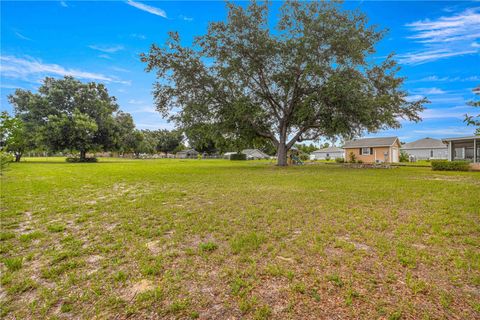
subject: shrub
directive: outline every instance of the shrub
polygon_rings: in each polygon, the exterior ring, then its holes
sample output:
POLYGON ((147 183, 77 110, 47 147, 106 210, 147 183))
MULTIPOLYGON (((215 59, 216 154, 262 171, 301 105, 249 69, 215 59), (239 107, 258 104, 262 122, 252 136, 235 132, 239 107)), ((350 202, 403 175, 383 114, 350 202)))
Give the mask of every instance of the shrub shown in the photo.
POLYGON ((399 161, 402 162, 409 162, 409 156, 406 152, 402 150, 403 151, 400 151, 399 161))
POLYGON ((349 162, 352 163, 356 163, 356 157, 354 153, 352 152, 350 152, 349 155, 349 162))
POLYGON ((235 154, 231 154, 230 156, 230 160, 246 160, 247 158, 246 154, 241 153, 237 153, 235 154))
POLYGON ((330 161, 331 159, 328 155, 325 159, 325 160, 330 161))
POLYGON ((438 160, 435 160, 431 161, 432 170, 439 171, 468 171, 469 169, 469 162, 465 161, 454 161, 438 160))
POLYGON ((66 160, 66 162, 73 163, 93 163, 98 162, 98 159, 93 157, 91 158, 84 158, 84 159, 77 157, 67 157, 66 160))
POLYGON ((309 155, 305 153, 303 153, 299 155, 300 160, 305 161, 309 160, 309 155))
POLYGON ((335 162, 338 163, 343 163, 346 161, 344 159, 339 157, 340 158, 335 158, 335 162))
POLYGON ((363 160, 357 160, 357 163, 362 164, 363 164, 363 160))

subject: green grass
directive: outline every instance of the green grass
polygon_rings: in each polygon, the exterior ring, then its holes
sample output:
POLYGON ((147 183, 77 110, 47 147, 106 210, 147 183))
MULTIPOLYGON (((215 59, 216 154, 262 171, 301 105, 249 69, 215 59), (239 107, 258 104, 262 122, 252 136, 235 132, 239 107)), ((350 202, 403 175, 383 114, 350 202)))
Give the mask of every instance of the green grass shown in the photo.
POLYGON ((13 163, 1 179, 0 281, 0 316, 13 319, 78 318, 182 318, 312 319, 327 318, 358 319, 429 319, 454 318, 471 319, 480 317, 480 172, 434 172, 428 167, 404 167, 392 169, 349 169, 336 165, 323 164, 284 168, 274 167, 270 161, 178 160, 136 160, 102 159, 97 163, 66 163, 62 158, 28 159, 20 163, 13 163))

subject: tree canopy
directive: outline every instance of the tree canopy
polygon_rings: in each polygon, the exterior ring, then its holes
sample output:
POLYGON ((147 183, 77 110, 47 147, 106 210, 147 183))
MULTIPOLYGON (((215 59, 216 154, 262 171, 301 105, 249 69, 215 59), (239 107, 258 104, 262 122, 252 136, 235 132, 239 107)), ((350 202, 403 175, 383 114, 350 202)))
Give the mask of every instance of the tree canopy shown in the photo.
POLYGON ((0 115, 0 149, 3 151, 13 152, 15 156, 15 161, 19 162, 23 154, 27 148, 31 145, 30 136, 26 131, 23 122, 17 117, 11 117, 6 111, 2 111, 0 115))
POLYGON ((211 22, 206 34, 196 37, 191 46, 183 46, 179 34, 173 31, 164 46, 153 44, 148 53, 141 55, 141 60, 147 64, 146 71, 156 71, 158 81, 154 84, 154 95, 157 111, 185 128, 193 124, 206 124, 220 128, 223 136, 252 134, 270 140, 277 150, 278 165, 286 165, 286 153, 296 142, 337 137, 350 138, 366 131, 373 132, 381 129, 399 127, 401 118, 416 121, 420 120, 418 113, 428 100, 407 101, 407 92, 401 89, 404 78, 397 76, 399 68, 392 55, 381 61, 372 58, 377 43, 381 40, 384 33, 369 25, 367 17, 358 11, 343 10, 338 3, 324 2, 300 2, 288 1, 283 4, 276 25, 269 21, 269 4, 252 2, 245 7, 228 2, 228 16, 225 22, 211 22))
MULTIPOLYGON (((473 115, 466 115, 465 118, 465 122, 469 125, 475 126, 477 127, 475 135, 480 135, 480 114, 479 114, 475 116, 473 115)), ((468 104, 473 107, 480 107, 480 100, 474 101, 476 100, 471 100, 468 104)), ((474 88, 473 91, 477 96, 480 96, 480 86, 474 88)))
POLYGON ((26 130, 35 136, 38 144, 43 144, 53 151, 75 150, 80 152, 80 157, 84 159, 87 151, 106 150, 116 150, 120 149, 126 138, 135 128, 131 115, 120 111, 115 97, 109 95, 107 88, 102 84, 93 82, 83 83, 71 77, 67 76, 62 79, 45 78, 37 93, 22 89, 18 89, 8 97, 10 102, 14 107, 16 116, 21 120, 26 130))

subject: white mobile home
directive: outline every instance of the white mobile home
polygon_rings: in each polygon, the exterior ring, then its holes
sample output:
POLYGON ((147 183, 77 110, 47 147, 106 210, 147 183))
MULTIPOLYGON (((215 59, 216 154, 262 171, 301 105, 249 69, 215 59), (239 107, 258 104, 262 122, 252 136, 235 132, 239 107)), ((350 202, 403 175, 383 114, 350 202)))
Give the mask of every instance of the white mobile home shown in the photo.
POLYGON ((249 160, 265 159, 269 159, 270 158, 269 155, 266 154, 260 150, 256 149, 246 149, 241 152, 246 155, 249 160))
POLYGON ((311 157, 312 160, 325 160, 339 158, 344 158, 344 151, 342 148, 334 147, 328 147, 326 148, 320 149, 312 152, 311 157))
POLYGON ((443 159, 447 159, 448 155, 448 146, 440 140, 426 137, 426 138, 422 139, 405 144, 401 146, 401 151, 406 152, 409 156, 413 157, 417 160, 443 159))

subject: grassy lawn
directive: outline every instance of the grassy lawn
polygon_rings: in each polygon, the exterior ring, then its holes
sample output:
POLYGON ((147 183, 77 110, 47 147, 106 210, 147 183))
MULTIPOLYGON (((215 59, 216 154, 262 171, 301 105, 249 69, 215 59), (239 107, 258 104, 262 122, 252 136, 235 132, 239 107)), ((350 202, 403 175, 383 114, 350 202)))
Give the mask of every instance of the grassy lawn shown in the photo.
POLYGON ((69 164, 60 159, 51 158, 12 164, 2 177, 0 250, 1 258, 1 317, 12 319, 39 318, 174 318, 229 319, 238 318, 261 319, 471 319, 480 317, 480 173, 432 172, 430 168, 405 167, 392 169, 348 169, 333 165, 307 165, 299 167, 278 168, 265 161, 234 162, 223 160, 106 160, 93 164, 69 164))

